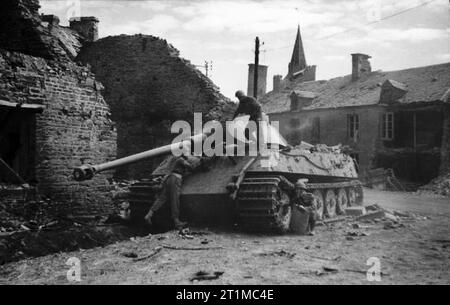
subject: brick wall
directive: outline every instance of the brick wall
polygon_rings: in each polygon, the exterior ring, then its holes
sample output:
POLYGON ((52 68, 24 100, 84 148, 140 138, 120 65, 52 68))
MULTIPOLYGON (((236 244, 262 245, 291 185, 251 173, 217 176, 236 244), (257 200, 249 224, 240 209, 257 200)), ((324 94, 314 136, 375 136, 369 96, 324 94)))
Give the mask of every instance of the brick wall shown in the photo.
POLYGON ((450 99, 447 99, 446 106, 445 104, 444 110, 444 114, 443 133, 441 151, 441 157, 440 174, 442 175, 449 174, 450 172, 450 99))
MULTIPOLYGON (((175 121, 181 119, 192 122, 193 118, 193 112, 203 112, 203 122, 213 119, 222 120, 231 116, 236 105, 220 94, 218 88, 205 76, 187 61, 179 57, 179 52, 164 40, 151 36, 141 35, 127 36, 120 36, 103 38, 83 48, 77 59, 86 64, 90 64, 95 75, 105 86, 105 99, 111 108, 112 118, 117 123, 118 141, 118 156, 122 157, 170 143, 175 135, 170 133, 171 124, 175 121)), ((140 178, 148 176, 160 162, 161 158, 121 168, 116 171, 117 178, 140 178)))
POLYGON ((104 162, 114 158, 116 154, 116 134, 113 123, 109 118, 109 108, 101 94, 102 85, 96 81, 92 73, 85 67, 78 66, 73 63, 51 63, 44 59, 17 53, 0 50, 0 98, 12 102, 42 104, 46 107, 41 114, 36 114, 35 131, 35 177, 40 193, 61 200, 61 208, 75 214, 98 213, 110 213, 112 206, 109 197, 109 185, 107 178, 111 177, 112 173, 100 174, 90 181, 81 183, 73 181, 71 174, 74 167, 86 163, 93 163, 104 162))

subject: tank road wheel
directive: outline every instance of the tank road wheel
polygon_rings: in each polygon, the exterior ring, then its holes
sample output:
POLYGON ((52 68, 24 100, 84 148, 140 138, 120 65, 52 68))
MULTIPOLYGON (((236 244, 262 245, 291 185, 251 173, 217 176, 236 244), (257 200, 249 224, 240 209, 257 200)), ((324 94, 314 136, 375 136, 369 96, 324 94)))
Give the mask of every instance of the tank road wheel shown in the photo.
POLYGON ((313 194, 316 200, 317 208, 316 210, 318 218, 321 220, 323 217, 324 201, 322 193, 319 189, 317 189, 313 191, 313 194))
POLYGON ((275 219, 277 230, 281 233, 285 233, 289 230, 291 219, 292 214, 292 210, 290 204, 290 199, 288 195, 283 191, 279 189, 279 193, 277 195, 277 199, 280 205, 277 207, 277 211, 275 213, 275 219))
POLYGON ((351 186, 348 190, 348 205, 351 206, 355 206, 357 204, 356 201, 357 198, 355 189, 352 187, 351 186))
POLYGON ((324 212, 324 216, 328 218, 334 218, 332 217, 336 216, 336 196, 333 190, 332 189, 328 189, 325 196, 324 212))
POLYGON ((340 215, 345 214, 345 210, 348 206, 348 200, 346 191, 342 188, 341 187, 338 191, 337 198, 337 214, 340 215))

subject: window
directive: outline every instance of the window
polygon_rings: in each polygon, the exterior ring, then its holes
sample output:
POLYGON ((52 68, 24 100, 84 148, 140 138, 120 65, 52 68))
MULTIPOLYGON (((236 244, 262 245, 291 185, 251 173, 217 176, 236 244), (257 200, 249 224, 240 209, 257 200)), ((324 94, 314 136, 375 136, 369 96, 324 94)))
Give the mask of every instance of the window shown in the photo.
POLYGON ((314 117, 313 119, 312 117, 312 122, 311 137, 311 141, 315 144, 319 143, 320 141, 320 118, 318 117, 314 117))
POLYGON ((349 139, 357 140, 359 135, 359 115, 355 114, 348 114, 347 117, 348 135, 349 139))
POLYGON ((394 113, 389 112, 391 113, 384 113, 382 116, 382 121, 381 136, 383 140, 392 140, 394 137, 394 113))

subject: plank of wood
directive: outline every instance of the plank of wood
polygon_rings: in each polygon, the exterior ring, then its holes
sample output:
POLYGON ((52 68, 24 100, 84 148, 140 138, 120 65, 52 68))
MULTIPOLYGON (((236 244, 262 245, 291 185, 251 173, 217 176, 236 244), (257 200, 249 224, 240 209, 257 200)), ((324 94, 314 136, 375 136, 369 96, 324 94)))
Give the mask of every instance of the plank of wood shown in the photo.
POLYGON ((7 178, 10 179, 12 183, 26 184, 26 181, 22 178, 21 178, 19 174, 15 171, 1 158, 0 159, 0 169, 2 172, 6 172, 7 178))

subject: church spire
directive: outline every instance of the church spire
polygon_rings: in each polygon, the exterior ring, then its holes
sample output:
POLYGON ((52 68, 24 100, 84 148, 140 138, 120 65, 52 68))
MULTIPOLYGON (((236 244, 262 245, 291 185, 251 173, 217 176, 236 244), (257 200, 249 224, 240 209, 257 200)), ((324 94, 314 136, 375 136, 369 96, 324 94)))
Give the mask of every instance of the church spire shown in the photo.
POLYGON ((292 56, 291 61, 289 64, 289 68, 288 70, 290 75, 291 75, 296 72, 300 71, 306 68, 307 67, 306 62, 303 46, 300 30, 300 26, 298 26, 298 29, 295 43, 292 56))

